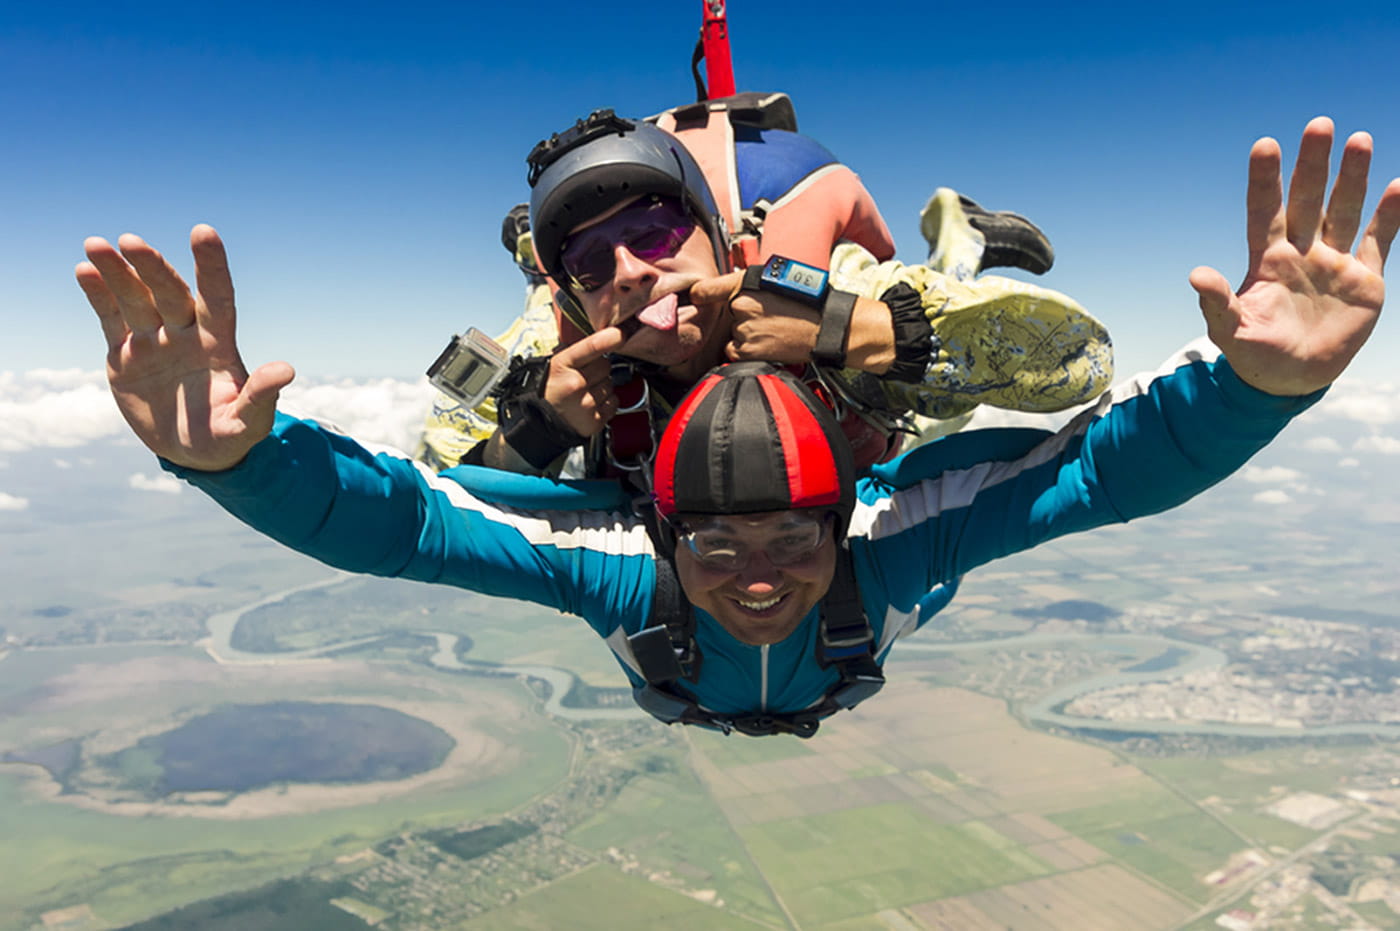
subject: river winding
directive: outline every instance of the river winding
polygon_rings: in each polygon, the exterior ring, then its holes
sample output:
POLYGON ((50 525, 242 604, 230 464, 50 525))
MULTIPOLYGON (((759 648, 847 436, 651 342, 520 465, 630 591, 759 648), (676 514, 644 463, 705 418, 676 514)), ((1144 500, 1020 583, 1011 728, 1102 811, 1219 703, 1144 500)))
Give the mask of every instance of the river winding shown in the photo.
MULTIPOLYGON (((550 686, 544 709, 549 714, 569 720, 625 720, 646 717, 645 712, 635 706, 616 708, 572 708, 561 704, 578 679, 573 673, 562 668, 539 665, 515 665, 461 662, 457 656, 458 635, 435 631, 414 631, 419 635, 431 637, 436 641, 436 649, 429 659, 431 665, 446 670, 482 675, 527 677, 543 680, 550 686)), ((210 634, 204 648, 216 662, 231 664, 269 664, 326 660, 329 653, 377 642, 389 635, 381 634, 351 639, 314 648, 274 653, 256 653, 239 650, 230 645, 233 631, 243 616, 252 611, 302 592, 337 585, 356 577, 352 574, 339 572, 334 576, 274 593, 242 607, 211 616, 206 623, 210 634)))
MULTIPOLYGON (((1105 688, 1170 680, 1195 671, 1221 668, 1229 661, 1223 652, 1206 646, 1153 635, 1032 633, 999 639, 938 643, 904 640, 892 650, 893 666, 898 667, 898 659, 916 653, 954 653, 991 650, 1011 650, 1064 645, 1080 649, 1122 652, 1151 658, 1171 650, 1182 658, 1162 669, 1136 672, 1121 671, 1084 678, 1056 689, 1032 703, 1016 708, 1028 721, 1038 724, 1126 733, 1194 734, 1239 737, 1319 737, 1371 735, 1400 740, 1400 725, 1373 723, 1294 727, 1278 727, 1207 722, 1157 721, 1115 721, 1066 715, 1052 710, 1077 696, 1105 688)), ((578 681, 574 673, 563 668, 539 665, 511 665, 464 662, 457 657, 458 635, 436 631, 416 631, 435 640, 436 649, 428 661, 437 668, 471 674, 517 676, 544 680, 550 687, 544 710, 551 715, 571 720, 625 720, 646 717, 639 708, 570 708, 561 703, 578 681)), ((334 586, 354 577, 346 572, 275 593, 242 607, 209 617, 207 651, 218 663, 261 664, 325 660, 329 653, 378 641, 388 635, 373 635, 308 649, 269 654, 240 651, 231 646, 232 631, 246 613, 304 591, 334 586)))

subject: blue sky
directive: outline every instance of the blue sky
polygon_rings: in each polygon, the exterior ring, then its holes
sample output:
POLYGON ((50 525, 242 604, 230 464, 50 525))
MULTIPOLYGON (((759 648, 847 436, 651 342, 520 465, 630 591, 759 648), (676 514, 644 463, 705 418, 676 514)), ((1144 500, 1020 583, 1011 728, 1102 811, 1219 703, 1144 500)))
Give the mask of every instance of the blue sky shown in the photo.
MULTIPOLYGON (((640 115, 693 99, 688 60, 701 19, 696 0, 584 5, 549 1, 530 4, 36 4, 0 13, 0 122, 5 150, 0 185, 0 372, 101 365, 101 336, 70 276, 84 236, 140 232, 187 269, 186 236, 194 222, 214 223, 228 240, 240 302, 245 357, 251 365, 284 357, 309 376, 420 374, 450 334, 473 324, 489 331, 506 324, 519 307, 520 279, 498 243, 499 217, 525 194, 523 157, 535 140, 598 105, 640 115)), ((1120 372, 1148 366, 1202 329, 1185 274, 1196 264, 1215 264, 1237 281, 1243 270, 1243 186, 1247 148, 1258 135, 1275 134, 1290 152, 1305 121, 1322 112, 1336 117, 1341 134, 1368 128, 1378 140, 1370 205, 1386 179, 1400 174, 1400 26, 1391 4, 1183 4, 1143 11, 1128 3, 960 6, 889 1, 862 15, 854 4, 730 0, 735 68, 740 88, 789 92, 803 127, 859 171, 884 211, 907 261, 922 258, 916 212, 935 185, 953 185, 994 208, 1015 208, 1041 223, 1057 246, 1058 263, 1044 283, 1074 295, 1108 324, 1118 345, 1120 372)), ((1390 360, 1400 355, 1400 321, 1385 320, 1353 371, 1366 378, 1393 378, 1390 360)))

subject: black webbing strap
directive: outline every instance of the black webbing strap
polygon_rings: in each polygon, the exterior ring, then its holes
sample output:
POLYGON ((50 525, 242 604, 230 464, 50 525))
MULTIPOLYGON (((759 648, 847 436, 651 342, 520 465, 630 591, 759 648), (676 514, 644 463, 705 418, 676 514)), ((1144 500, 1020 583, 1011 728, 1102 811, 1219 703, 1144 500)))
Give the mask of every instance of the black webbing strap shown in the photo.
POLYGON ((701 656, 695 641, 695 613, 681 586, 674 561, 675 538, 672 529, 664 523, 649 499, 638 498, 633 504, 644 522, 657 554, 654 560, 655 582, 650 612, 641 630, 627 638, 642 675, 649 685, 669 688, 679 679, 698 680, 701 656))
POLYGON ((669 629, 665 625, 646 628, 626 638, 641 671, 641 675, 650 683, 669 683, 684 677, 684 670, 677 656, 669 629))
POLYGON ((700 656, 694 637, 695 622, 693 609, 681 588, 673 559, 660 557, 655 560, 656 582, 650 615, 643 629, 627 638, 643 677, 652 685, 667 686, 681 679, 697 680, 699 674, 700 656))
POLYGON ((874 636, 860 601, 859 590, 855 577, 852 557, 848 545, 839 547, 831 585, 821 603, 821 618, 817 649, 817 660, 824 668, 860 656, 871 656, 873 652, 874 636))
MULTIPOLYGON (((822 366, 839 369, 845 367, 846 351, 851 322, 858 297, 855 293, 828 288, 822 301, 819 328, 811 354, 811 361, 822 366)), ((752 292, 782 293, 762 285, 763 265, 751 265, 745 269, 740 290, 752 292)))
POLYGON ((811 355, 812 361, 819 365, 839 369, 845 366, 847 340, 857 297, 855 293, 830 289, 824 302, 819 330, 811 355))

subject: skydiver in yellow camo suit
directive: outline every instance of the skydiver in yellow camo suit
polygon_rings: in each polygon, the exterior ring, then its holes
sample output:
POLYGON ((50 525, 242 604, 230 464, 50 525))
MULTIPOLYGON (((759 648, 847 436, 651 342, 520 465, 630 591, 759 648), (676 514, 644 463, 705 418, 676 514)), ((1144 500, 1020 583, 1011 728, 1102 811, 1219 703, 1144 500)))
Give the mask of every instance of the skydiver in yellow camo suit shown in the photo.
MULTIPOLYGON (((927 432, 947 432, 981 403, 1019 411, 1053 412, 1091 400, 1108 387, 1112 376, 1111 345, 1104 327, 1066 295, 1011 279, 976 275, 988 267, 1014 265, 1040 274, 1049 268, 1054 255, 1040 230, 1015 214, 991 213, 945 187, 938 190, 921 213, 921 231, 930 248, 928 265, 908 265, 892 260, 893 245, 867 193, 849 169, 839 166, 846 189, 828 199, 857 205, 840 208, 864 216, 864 227, 824 247, 809 240, 832 227, 820 217, 821 203, 791 210, 780 228, 775 204, 767 203, 767 222, 746 252, 735 246, 722 258, 763 261, 773 254, 829 254, 830 287, 878 302, 903 285, 906 297, 918 297, 913 311, 927 321, 931 345, 919 362, 915 379, 875 374, 850 364, 838 372, 824 369, 823 382, 880 434, 865 466, 895 453, 900 432, 913 432, 916 415, 927 432), (802 229, 807 242, 790 233, 802 229)), ((606 473, 606 455, 580 455, 580 447, 546 465, 523 461, 498 434, 494 397, 470 411, 441 394, 427 418, 418 456, 437 470, 466 461, 513 469, 592 477, 606 473)), ((502 238, 529 279, 525 312, 499 340, 513 356, 545 357, 560 347, 560 324, 552 280, 543 276, 521 207, 507 217, 502 238)), ((721 278, 694 282, 693 293, 714 296, 728 290, 733 341, 697 364, 701 372, 728 354, 743 359, 800 332, 774 318, 769 329, 764 309, 736 302, 755 299, 738 291, 739 278, 716 260, 721 278)), ((605 431, 614 412, 585 399, 554 406, 581 442, 605 431)), ((586 373, 596 395, 604 352, 587 350, 571 359, 567 350, 554 357, 546 385, 571 365, 586 373)), ((811 341, 790 353, 778 352, 776 361, 806 363, 811 341)), ((620 321, 605 315, 578 328, 585 334, 620 321)), ((739 216, 727 225, 743 238, 749 217, 739 216)), ((715 169, 701 160, 705 181, 715 188, 715 169)), ((686 148, 702 148, 681 132, 686 148)), ((618 204, 600 218, 626 207, 618 204)), ((665 406, 655 416, 664 422, 665 406)))

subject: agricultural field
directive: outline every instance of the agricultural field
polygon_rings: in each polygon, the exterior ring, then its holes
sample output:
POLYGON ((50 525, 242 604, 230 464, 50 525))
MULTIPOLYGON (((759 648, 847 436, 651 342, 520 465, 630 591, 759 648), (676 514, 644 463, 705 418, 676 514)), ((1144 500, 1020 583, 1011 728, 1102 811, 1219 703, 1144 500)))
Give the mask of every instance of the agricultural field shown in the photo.
MULTIPOLYGON (((1052 689, 1141 664, 1166 664, 1160 645, 1137 649, 1094 636, 951 653, 941 641, 1175 622, 1184 616, 1199 634, 1260 625, 1220 613, 1300 597, 1384 612, 1394 573, 1284 525, 1259 535, 1255 566, 1238 561, 1239 532, 1210 506, 1055 543, 970 575, 953 606, 890 663, 890 683, 877 698, 824 724, 816 738, 738 738, 660 725, 631 711, 613 656, 581 622, 552 612, 420 585, 338 576, 249 532, 194 495, 148 496, 138 504, 92 502, 44 521, 12 518, 7 567, 16 569, 0 655, 0 931, 353 929, 692 928, 833 931, 1215 929, 1218 916, 1250 914, 1259 928, 1400 927, 1400 749, 1384 741, 1094 741, 1030 730, 1017 711, 1052 689), (171 783, 169 772, 215 765, 217 739, 177 760, 171 734, 206 721, 237 735, 230 712, 271 731, 257 753, 293 768, 235 766, 241 782, 171 783), (573 707, 550 713, 559 683, 579 682, 573 707), (560 678, 498 670, 499 664, 561 669, 560 678), (96 553, 77 575, 64 556, 96 553), (386 740, 382 730, 408 718, 417 722, 386 740)), ((1372 551, 1384 551, 1381 530, 1358 529, 1372 551)))
MULTIPOLYGON (((0 928, 26 931, 39 917, 89 916, 73 927, 108 928, 209 898, 248 921, 272 900, 305 903, 301 918, 323 913, 330 929, 373 917, 379 929, 433 928, 409 917, 424 907, 471 928, 555 927, 563 914, 606 923, 608 901, 632 902, 614 928, 647 916, 697 928, 756 927, 851 930, 940 927, 1093 928, 1175 928, 1210 910, 1230 884, 1206 881, 1245 850, 1260 849, 1271 862, 1324 833, 1270 813, 1280 799, 1328 792, 1393 763, 1386 748, 1282 748, 1233 757, 1145 758, 1027 730, 998 699, 909 677, 847 717, 830 720, 815 739, 737 739, 637 722, 563 724, 541 714, 532 693, 513 680, 449 674, 405 657, 228 666, 179 648, 122 647, 103 665, 93 652, 75 651, 71 668, 52 650, 8 657, 0 747, 51 745, 64 738, 109 751, 224 704, 259 700, 373 702, 433 723, 458 740, 510 749, 418 784, 297 787, 197 798, 175 795, 163 804, 61 795, 62 783, 33 764, 0 766, 0 836, 34 838, 23 847, 0 844, 1 912, 30 916, 0 928)), ((1358 877, 1391 847, 1382 821, 1348 841, 1358 877)), ((181 926, 174 911, 167 922, 139 925, 144 931, 181 926)))
MULTIPOLYGON (((899 914, 908 927, 977 926, 970 917, 981 914, 988 924, 1030 902, 1046 902, 1067 929, 1090 914, 1111 914, 1116 905, 1096 893, 1094 876, 1111 877, 1152 923, 1142 927, 1164 927, 1190 912, 1187 900, 1115 860, 1111 853, 1055 821, 1057 817, 1089 810, 1108 793, 1149 798, 1155 784, 1109 752, 1025 731, 997 701, 962 691, 910 683, 894 685, 848 719, 830 722, 830 732, 800 746, 804 752, 781 758, 760 750, 751 763, 740 763, 727 745, 714 763, 697 766, 749 847, 758 866, 802 928, 899 927, 859 921, 874 916, 899 914)), ((715 740, 701 735, 692 741, 701 755, 715 740)))

